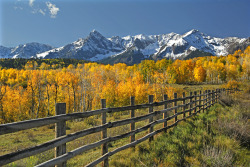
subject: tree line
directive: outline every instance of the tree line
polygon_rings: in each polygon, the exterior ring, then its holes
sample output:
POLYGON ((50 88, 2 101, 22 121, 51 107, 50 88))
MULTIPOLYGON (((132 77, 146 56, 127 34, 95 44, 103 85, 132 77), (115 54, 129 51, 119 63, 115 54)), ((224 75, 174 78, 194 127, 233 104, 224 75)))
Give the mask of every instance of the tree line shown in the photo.
POLYGON ((136 104, 147 103, 147 95, 151 94, 155 97, 154 101, 161 101, 164 94, 168 94, 171 99, 174 91, 180 94, 183 90, 169 86, 172 84, 189 84, 212 83, 218 84, 230 81, 249 80, 250 76, 250 46, 244 51, 237 50, 233 55, 215 57, 217 56, 200 57, 187 60, 177 60, 173 61, 164 59, 156 61, 152 60, 145 60, 138 64, 131 66, 121 63, 113 65, 106 65, 90 62, 86 63, 70 64, 66 66, 51 67, 57 63, 51 65, 44 62, 40 64, 33 60, 27 61, 23 69, 6 68, 0 69, 0 123, 5 123, 54 115, 55 103, 62 102, 66 102, 67 106, 67 113, 78 112, 82 112, 100 108, 100 99, 107 99, 107 107, 112 107, 130 105, 130 96, 136 96, 136 104))
POLYGON ((0 66, 3 70, 3 68, 7 69, 11 68, 18 69, 23 69, 27 68, 25 66, 28 62, 32 62, 34 63, 34 67, 35 69, 39 67, 42 69, 45 67, 46 68, 55 69, 60 68, 67 67, 71 64, 73 64, 75 66, 79 63, 81 64, 89 62, 89 61, 84 60, 70 59, 63 58, 51 59, 33 59, 15 58, 17 59, 3 58, 5 59, 0 59, 0 66))

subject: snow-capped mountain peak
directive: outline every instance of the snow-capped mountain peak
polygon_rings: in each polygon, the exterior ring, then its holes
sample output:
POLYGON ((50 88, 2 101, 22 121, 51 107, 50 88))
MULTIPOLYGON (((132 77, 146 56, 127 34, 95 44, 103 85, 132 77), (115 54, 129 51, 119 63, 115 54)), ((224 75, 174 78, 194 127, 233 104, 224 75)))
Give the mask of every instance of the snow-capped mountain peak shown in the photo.
POLYGON ((87 38, 93 38, 100 39, 104 39, 105 37, 100 33, 96 30, 95 29, 91 31, 87 38))
POLYGON ((197 34, 201 35, 201 32, 200 31, 196 29, 193 29, 189 31, 184 34, 183 37, 191 35, 199 35, 197 34))
POLYGON ((155 59, 169 58, 173 59, 191 57, 194 51, 196 56, 201 54, 210 55, 226 55, 237 49, 243 49, 250 45, 250 38, 244 38, 231 37, 225 38, 218 38, 206 35, 198 30, 193 29, 181 35, 173 32, 168 34, 154 35, 147 35, 141 34, 133 36, 129 35, 124 37, 116 36, 109 38, 104 37, 101 33, 96 30, 91 31, 86 38, 81 38, 67 45, 57 48, 53 48, 47 45, 36 43, 30 43, 11 48, 0 46, 0 58, 15 58, 19 57, 24 58, 29 58, 33 57, 42 58, 71 58, 98 61, 108 58, 108 61, 112 63, 117 62, 123 62, 127 63, 127 61, 132 62, 138 62, 143 59, 151 57, 155 59))

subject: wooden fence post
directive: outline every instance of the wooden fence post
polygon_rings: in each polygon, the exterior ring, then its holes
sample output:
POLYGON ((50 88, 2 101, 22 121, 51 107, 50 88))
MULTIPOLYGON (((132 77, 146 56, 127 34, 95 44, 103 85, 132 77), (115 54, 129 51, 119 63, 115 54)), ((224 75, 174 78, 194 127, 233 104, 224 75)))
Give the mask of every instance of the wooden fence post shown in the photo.
POLYGON ((215 92, 215 103, 217 103, 218 91, 218 89, 216 89, 215 92))
POLYGON ((212 90, 212 105, 216 104, 215 103, 215 92, 216 91, 212 90))
POLYGON ((197 92, 195 90, 194 94, 195 98, 195 104, 194 102, 195 108, 194 109, 194 113, 196 113, 197 109, 197 92))
MULTIPOLYGON (((183 118, 187 117, 186 116, 185 112, 186 106, 183 106, 183 110, 184 114, 183 112, 183 118)), ((183 92, 182 96, 183 94, 183 105, 185 105, 185 92, 183 92)))
POLYGON ((209 109, 211 106, 213 101, 212 97, 213 95, 212 90, 209 90, 210 96, 209 102, 210 100, 209 105, 210 106, 209 109))
POLYGON ((216 94, 217 90, 214 90, 214 105, 216 102, 216 94))
POLYGON ((216 89, 215 92, 215 103, 219 102, 217 101, 218 95, 218 89, 216 89))
POLYGON ((218 101, 221 96, 222 91, 223 93, 223 89, 219 89, 219 92, 218 101))
POLYGON ((206 92, 207 91, 203 91, 203 99, 202 97, 203 101, 202 104, 203 110, 203 114, 205 111, 205 104, 206 94, 205 96, 206 92))
MULTIPOLYGON (((178 100, 174 101, 174 107, 178 106, 177 105, 177 101, 178 100)), ((174 99, 177 99, 177 93, 174 93, 174 99)), ((174 110, 174 114, 177 114, 177 108, 174 110)), ((178 116, 175 117, 175 121, 176 123, 178 119, 177 118, 178 116)))
POLYGON ((216 102, 218 103, 220 95, 220 89, 218 89, 217 94, 217 101, 216 102))
MULTIPOLYGON (((131 96, 133 97, 130 97, 130 102, 131 106, 134 106, 135 104, 135 97, 131 96)), ((132 122, 130 126, 130 131, 136 130, 135 129, 135 122, 132 122)), ((135 117, 135 112, 136 111, 132 110, 130 112, 130 117, 133 118, 135 117)), ((130 137, 130 143, 134 141, 135 141, 135 134, 131 136, 130 137)))
POLYGON ((208 106, 208 90, 206 90, 205 93, 205 108, 207 112, 208 106))
MULTIPOLYGON (((149 104, 153 103, 153 95, 150 95, 149 94, 148 99, 149 104)), ((153 111, 153 106, 149 107, 148 111, 150 112, 148 113, 152 113, 153 111)), ((154 130, 153 126, 149 128, 149 133, 153 132, 154 130)), ((153 115, 150 119, 149 117, 149 123, 153 122, 153 115)), ((149 138, 149 141, 152 141, 153 140, 153 136, 149 138)))
MULTIPOLYGON (((58 137, 66 135, 66 123, 65 121, 61 121, 55 124, 55 138, 59 138, 58 137)), ((66 114, 66 103, 56 103, 56 115, 66 114)), ((67 143, 63 144, 55 148, 55 157, 58 157, 66 153, 66 144, 67 143)), ((66 162, 64 162, 61 164, 56 165, 56 167, 66 167, 66 162)))
POLYGON ((211 103, 210 104, 210 108, 213 104, 213 90, 211 90, 210 95, 211 93, 210 97, 211 99, 210 98, 211 103))
POLYGON ((220 90, 221 89, 217 89, 216 92, 216 103, 218 103, 219 96, 220 90))
MULTIPOLYGON (((108 151, 108 144, 106 143, 104 144, 102 144, 102 155, 106 154, 108 151)), ((105 112, 103 113, 102 114, 102 125, 106 124, 106 112, 105 112)), ((107 167, 109 166, 108 159, 107 157, 106 160, 105 158, 102 164, 103 167, 107 167)), ((106 108, 106 99, 101 99, 101 108, 106 108)), ((102 139, 108 138, 107 137, 107 129, 106 129, 102 131, 102 139)))
POLYGON ((202 91, 199 91, 199 114, 201 111, 201 101, 202 95, 202 91))
POLYGON ((210 108, 211 100, 211 90, 208 90, 208 110, 210 108))
POLYGON ((207 92, 207 106, 206 107, 208 112, 210 102, 209 101, 210 96, 209 91, 208 89, 207 92))
POLYGON ((215 98, 214 96, 215 100, 215 104, 217 101, 217 93, 218 89, 215 90, 215 96, 214 94, 215 98))
POLYGON ((213 104, 213 90, 210 90, 210 109, 213 104))
MULTIPOLYGON (((163 115, 163 119, 167 118, 168 115, 167 112, 164 112, 163 115)), ((163 126, 163 128, 167 127, 167 121, 168 120, 164 121, 163 126)), ((168 99, 168 95, 165 94, 164 97, 164 101, 167 101, 168 99)), ((167 103, 164 103, 164 109, 167 109, 167 103)), ((166 133, 166 130, 165 131, 166 133)))
POLYGON ((190 108, 189 115, 191 115, 191 110, 193 105, 192 104, 192 92, 190 92, 190 101, 189 99, 190 104, 190 108))
POLYGON ((218 89, 217 92, 217 101, 218 103, 220 93, 220 89, 218 89))
POLYGON ((220 97, 223 95, 225 95, 226 91, 225 93, 225 88, 222 88, 221 92, 220 97))

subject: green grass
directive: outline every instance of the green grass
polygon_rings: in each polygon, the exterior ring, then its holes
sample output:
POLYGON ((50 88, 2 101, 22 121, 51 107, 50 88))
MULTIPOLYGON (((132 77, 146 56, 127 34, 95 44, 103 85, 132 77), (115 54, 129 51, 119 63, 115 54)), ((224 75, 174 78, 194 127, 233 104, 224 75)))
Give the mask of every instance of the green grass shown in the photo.
MULTIPOLYGON (((34 128, 30 130, 26 130, 14 133, 3 135, 1 135, 0 142, 0 155, 6 154, 34 146, 48 141, 54 139, 55 136, 54 125, 50 125, 39 128, 34 128)), ((67 129, 66 134, 72 133, 93 127, 101 124, 101 120, 100 116, 93 116, 88 119, 81 119, 73 121, 67 121, 66 125, 67 129)), ((33 166, 53 158, 54 156, 54 150, 52 149, 43 153, 32 156, 28 158, 22 159, 5 166, 16 166, 20 167, 25 166, 33 166)), ((75 157, 71 159, 67 162, 68 166, 82 166, 87 164, 93 161, 101 156, 101 146, 96 148, 75 157)), ((67 143, 67 151, 70 151, 82 146, 101 140, 101 133, 99 132, 75 140, 67 143)), ((114 136, 128 132, 130 129, 130 125, 123 125, 125 126, 116 127, 108 130, 108 136, 114 136)), ((113 121, 125 119, 130 118, 129 112, 119 112, 115 114, 108 114, 107 121, 113 121)), ((129 138, 125 138, 120 140, 109 143, 109 150, 111 151, 118 147, 129 143, 129 138)), ((148 109, 144 109, 140 110, 136 110, 136 116, 144 115, 148 113, 148 109)), ((147 120, 136 123, 136 128, 144 126, 148 124, 148 120, 147 120)), ((148 132, 144 131, 136 135, 136 138, 140 138, 148 132)))
MULTIPOLYGON (((211 108, 208 114, 201 114, 193 119, 190 119, 185 122, 181 122, 178 126, 168 131, 168 133, 163 133, 156 135, 155 140, 149 144, 147 140, 134 148, 125 150, 110 157, 110 166, 199 166, 203 165, 212 166, 220 166, 234 164, 232 165, 243 166, 248 163, 249 155, 249 139, 244 130, 246 130, 244 120, 249 114, 249 107, 243 106, 250 101, 246 99, 240 99, 245 103, 239 104, 235 103, 232 107, 223 107, 217 104, 211 108), (233 120, 237 126, 228 126, 233 120), (219 164, 223 158, 226 164, 219 164), (231 127, 230 131, 225 127, 231 127)), ((0 139, 0 155, 20 150, 46 142, 54 138, 54 126, 46 126, 44 127, 31 129, 11 134, 2 135, 0 139)), ((74 121, 67 121, 67 134, 75 132, 101 124, 100 116, 94 116, 88 119, 81 119, 74 121)), ((101 156, 101 148, 98 147, 73 158, 67 162, 68 166, 83 166, 93 161, 101 156)), ((54 157, 54 149, 12 163, 6 166, 32 166, 41 163, 54 157)), ((67 143, 67 152, 87 144, 100 140, 102 136, 98 133, 89 135, 67 143)), ((188 91, 202 90, 218 88, 218 85, 173 85, 178 88, 188 91)), ((113 114, 108 114, 107 122, 129 118, 129 112, 120 112, 113 114)), ((115 136, 129 131, 129 125, 113 128, 108 130, 108 136, 115 136)), ((109 152, 121 146, 129 143, 129 138, 109 143, 109 152)), ((136 116, 148 114, 148 110, 136 110, 136 116)), ((136 128, 142 127, 148 123, 148 119, 147 120, 136 123, 136 128)), ((136 140, 147 134, 147 130, 136 135, 136 140)), ((162 126, 161 123, 153 128, 159 130, 162 126)), ((159 110, 163 107, 158 107, 153 110, 159 110)), ((241 95, 240 97, 247 97, 247 95, 241 95)))
MULTIPOLYGON (((53 139, 55 134, 54 129, 51 129, 51 126, 44 126, 46 127, 38 128, 33 128, 33 129, 4 135, 1 136, 0 141, 0 155, 2 155, 19 150, 20 150, 43 143, 52 139, 53 139)), ((52 150, 50 150, 43 153, 20 160, 16 162, 14 162, 6 166, 33 166, 46 160, 50 159, 53 155, 54 154, 52 150)))
POLYGON ((130 149, 117 154, 112 157, 110 162, 111 166, 216 166, 220 167, 227 166, 248 166, 250 163, 249 134, 249 122, 248 120, 250 115, 249 98, 247 102, 234 101, 233 107, 224 107, 219 104, 214 105, 207 113, 202 113, 195 117, 179 124, 179 125, 169 131, 169 133, 163 133, 156 138, 156 140, 150 143, 144 142, 138 145, 133 153, 130 149))

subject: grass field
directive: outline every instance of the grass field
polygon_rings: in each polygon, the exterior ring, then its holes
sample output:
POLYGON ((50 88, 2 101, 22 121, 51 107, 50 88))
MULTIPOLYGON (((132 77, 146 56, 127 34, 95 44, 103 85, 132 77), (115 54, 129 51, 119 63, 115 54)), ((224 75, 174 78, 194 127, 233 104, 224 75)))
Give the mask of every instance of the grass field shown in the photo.
POLYGON ((210 109, 207 113, 201 114, 180 124, 166 133, 159 135, 152 143, 145 142, 137 146, 134 151, 129 150, 119 153, 112 157, 111 162, 111 166, 188 166, 214 166, 218 167, 229 166, 248 166, 250 163, 250 130, 249 126, 250 110, 250 94, 244 94, 243 98, 237 97, 238 100, 234 100, 224 97, 224 102, 230 101, 231 106, 224 106, 220 104, 217 104, 210 109))
MULTIPOLYGON (((212 166, 220 165, 224 166, 237 165, 243 166, 249 162, 249 134, 246 127, 242 138, 238 138, 234 128, 240 131, 239 127, 243 128, 250 125, 248 121, 241 121, 249 118, 250 112, 249 110, 250 106, 246 107, 250 102, 250 96, 248 92, 236 98, 239 100, 225 99, 225 103, 229 102, 233 106, 224 106, 217 104, 211 108, 208 114, 202 114, 181 124, 174 128, 166 134, 163 133, 156 136, 156 140, 150 144, 146 141, 139 145, 134 149, 127 149, 115 155, 110 158, 110 166, 178 166, 182 165, 187 166, 201 166, 199 165, 212 166), (231 121, 235 121, 234 127, 232 127, 233 135, 227 128, 231 121), (224 164, 219 164, 220 161, 226 161, 222 158, 228 158, 228 162, 224 164)), ((40 144, 50 140, 54 138, 54 125, 41 127, 1 136, 0 141, 0 156, 12 152, 40 144)), ((84 120, 67 121, 67 134, 102 124, 99 116, 94 116, 84 120)), ((21 160, 12 163, 5 166, 33 166, 50 159, 54 157, 54 150, 50 150, 43 153, 21 160)), ((98 147, 72 159, 67 162, 68 166, 82 166, 91 162, 101 156, 101 148, 98 147)), ((97 141, 101 139, 100 133, 96 133, 67 143, 67 152, 84 145, 97 141)), ((220 87, 220 85, 170 85, 183 90, 187 92, 210 89, 215 89, 220 87)), ((114 136, 129 131, 129 125, 108 129, 108 136, 114 136)), ((108 116, 107 121, 119 120, 129 118, 129 111, 113 114, 108 116)), ((129 137, 121 140, 109 143, 109 152, 120 146, 129 143, 129 137)), ((136 110, 136 116, 146 114, 148 110, 136 110)), ((136 122, 136 128, 141 127, 149 121, 136 122)), ((147 131, 136 134, 136 139, 145 135, 147 131)), ((159 125, 154 128, 159 129, 163 125, 159 125)))

